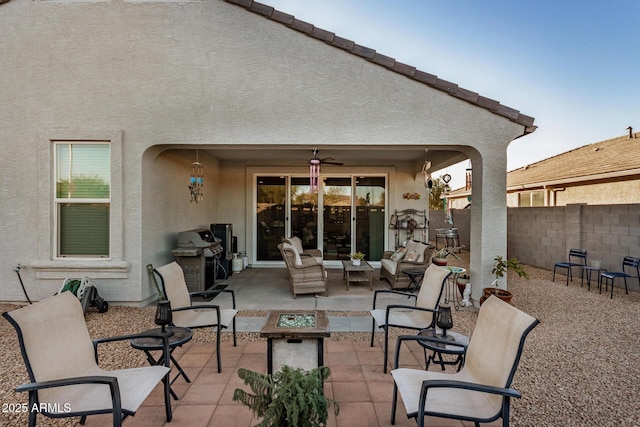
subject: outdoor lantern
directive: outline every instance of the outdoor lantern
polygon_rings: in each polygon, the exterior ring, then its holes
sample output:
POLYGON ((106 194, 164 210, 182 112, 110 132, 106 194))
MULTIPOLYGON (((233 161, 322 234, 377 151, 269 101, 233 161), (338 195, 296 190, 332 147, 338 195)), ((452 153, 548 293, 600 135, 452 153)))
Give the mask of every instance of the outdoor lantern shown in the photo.
POLYGON ((313 150, 313 156, 309 163, 310 165, 310 192, 318 192, 318 182, 320 174, 320 166, 321 162, 317 155, 317 150, 315 147, 313 150))
POLYGON ((162 329, 162 333, 165 334, 166 332, 166 326, 172 323, 172 312, 171 308, 170 301, 166 300, 163 300, 158 302, 157 308, 155 316, 155 324, 159 325, 162 329))
POLYGON ((447 329, 451 329, 453 326, 453 321, 451 311, 451 306, 444 306, 440 305, 436 317, 436 325, 443 330, 440 339, 453 340, 454 338, 446 335, 447 329))
POLYGON ((191 173, 189 185, 188 187, 190 190, 191 195, 190 202, 195 202, 197 203, 203 199, 203 191, 202 193, 204 179, 203 172, 203 166, 198 160, 198 151, 196 151, 196 162, 193 163, 191 173))

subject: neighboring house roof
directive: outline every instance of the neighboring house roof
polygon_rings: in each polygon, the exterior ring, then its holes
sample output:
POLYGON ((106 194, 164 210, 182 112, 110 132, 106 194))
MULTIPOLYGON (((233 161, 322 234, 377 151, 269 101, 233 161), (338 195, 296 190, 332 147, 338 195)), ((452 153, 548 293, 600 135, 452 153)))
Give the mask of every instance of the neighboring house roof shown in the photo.
POLYGON ((434 75, 418 70, 414 67, 397 61, 393 58, 381 54, 370 48, 359 45, 352 41, 338 36, 331 32, 318 28, 307 22, 297 19, 293 16, 277 10, 270 6, 250 0, 224 0, 230 3, 243 7, 249 11, 253 12, 335 47, 362 58, 419 82, 429 86, 506 118, 525 127, 524 135, 534 132, 537 127, 533 125, 535 119, 525 115, 514 109, 503 105, 492 99, 481 96, 477 93, 460 87, 456 84, 439 78, 434 75))
MULTIPOLYGON (((508 172, 507 177, 507 191, 529 190, 546 186, 563 185, 574 183, 583 183, 593 181, 635 179, 640 178, 640 138, 633 133, 631 138, 627 135, 583 146, 578 148, 508 172)), ((465 197, 473 193, 463 187, 448 192, 445 196, 454 199, 465 197)))
POLYGON ((627 177, 640 174, 640 140, 634 133, 632 138, 627 135, 587 145, 514 170, 507 173, 507 190, 515 190, 522 188, 528 188, 588 181, 627 177))

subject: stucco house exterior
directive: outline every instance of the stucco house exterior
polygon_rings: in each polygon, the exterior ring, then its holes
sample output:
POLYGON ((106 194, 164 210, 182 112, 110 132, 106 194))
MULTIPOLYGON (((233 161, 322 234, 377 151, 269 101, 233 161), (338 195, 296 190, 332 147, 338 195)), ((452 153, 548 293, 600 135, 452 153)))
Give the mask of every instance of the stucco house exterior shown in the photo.
POLYGON ((434 171, 468 158, 473 164, 474 203, 471 215, 471 268, 473 281, 490 281, 492 258, 506 252, 506 149, 510 142, 535 130, 534 119, 492 100, 259 3, 247 0, 163 1, 13 0, 0 4, 0 74, 1 220, 0 301, 25 300, 14 271, 18 265, 31 299, 38 300, 57 292, 64 278, 88 276, 96 279, 102 296, 112 304, 146 305, 156 297, 144 266, 170 262, 179 231, 209 227, 213 223, 232 223, 238 251, 245 251, 254 268, 284 265, 260 250, 261 212, 270 207, 284 208, 283 221, 269 224, 287 235, 294 231, 293 217, 304 211, 314 216, 303 225, 313 228, 314 244, 327 253, 327 231, 337 224, 344 224, 346 242, 358 250, 362 224, 355 210, 375 207, 379 219, 365 223, 388 250, 396 244, 387 224, 395 209, 427 209, 428 193, 421 172, 428 161, 434 171), (195 161, 204 167, 203 199, 192 203, 188 186, 195 161), (315 147, 322 162, 318 194, 304 191, 309 179, 309 160, 315 147), (308 200, 295 201, 301 188, 308 200), (403 198, 405 193, 417 194, 421 198, 403 198))
MULTIPOLYGON (((597 205, 614 204, 629 204, 640 203, 640 140, 630 127, 628 134, 586 145, 511 171, 507 172, 507 207, 564 206, 575 204, 597 205)), ((470 204, 471 189, 452 190, 447 196, 450 206, 456 209, 462 209, 470 204)))

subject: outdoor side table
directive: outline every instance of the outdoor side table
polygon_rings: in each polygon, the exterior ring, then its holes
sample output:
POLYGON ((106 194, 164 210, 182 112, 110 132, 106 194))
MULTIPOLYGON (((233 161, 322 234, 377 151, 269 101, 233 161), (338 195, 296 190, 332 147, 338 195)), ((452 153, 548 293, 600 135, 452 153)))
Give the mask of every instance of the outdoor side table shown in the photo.
POLYGON ((408 292, 414 292, 420 288, 421 281, 425 273, 425 269, 405 269, 401 272, 406 275, 410 278, 410 282, 407 288, 408 292))
POLYGON ((460 307, 458 299, 457 279, 459 275, 468 271, 464 268, 455 266, 444 266, 443 268, 447 269, 453 273, 449 276, 448 283, 445 288, 444 295, 444 302, 447 303, 453 302, 455 310, 458 310, 460 307))
MULTIPOLYGON (((181 375, 187 383, 191 382, 172 354, 174 350, 192 339, 192 331, 188 328, 183 327, 167 326, 165 331, 174 333, 168 339, 170 360, 179 372, 170 383, 170 387, 181 375)), ((161 365, 170 366, 165 361, 162 355, 156 359, 151 351, 163 350, 163 344, 161 338, 144 337, 142 338, 135 338, 131 339, 130 343, 133 348, 144 351, 150 365, 161 365)), ((156 328, 143 332, 161 334, 161 328, 156 328)), ((179 400, 174 391, 170 388, 170 392, 174 399, 179 400)))
POLYGON ((582 266, 581 284, 581 288, 583 286, 583 282, 586 275, 587 280, 588 288, 590 292, 590 283, 593 271, 597 273, 597 279, 598 289, 601 290, 601 280, 600 273, 608 271, 602 267, 582 266))
POLYGON ((430 328, 421 330, 417 335, 424 338, 417 341, 423 348, 425 353, 425 370, 428 370, 430 363, 433 362, 440 365, 443 371, 446 365, 457 365, 458 372, 464 365, 464 358, 469 341, 468 337, 459 333, 449 330, 445 333, 452 338, 452 341, 444 340, 440 338, 441 330, 430 328), (442 356, 443 354, 454 355, 458 357, 453 361, 445 361, 442 356), (427 357, 426 350, 430 350, 434 353, 427 357))
POLYGON ((305 370, 311 370, 323 365, 324 338, 330 336, 328 318, 325 311, 319 310, 315 311, 293 310, 274 310, 269 312, 265 325, 259 335, 267 338, 267 367, 269 375, 280 369, 284 365, 305 370))

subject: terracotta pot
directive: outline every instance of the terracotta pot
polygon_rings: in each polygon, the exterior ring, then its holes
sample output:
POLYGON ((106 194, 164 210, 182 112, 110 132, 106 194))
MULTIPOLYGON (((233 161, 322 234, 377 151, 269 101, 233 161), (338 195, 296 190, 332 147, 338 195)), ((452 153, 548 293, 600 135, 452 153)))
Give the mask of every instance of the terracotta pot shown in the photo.
POLYGON ((480 306, 488 298, 492 295, 496 296, 500 299, 512 305, 511 299, 512 301, 513 294, 509 291, 502 289, 497 290, 493 286, 488 288, 483 288, 483 295, 480 299, 480 306))
POLYGON ((434 264, 440 266, 446 266, 447 264, 447 259, 445 258, 432 258, 433 265, 434 264))

